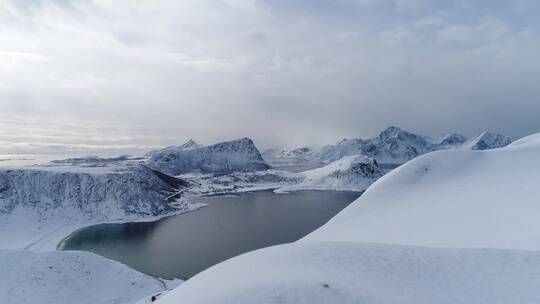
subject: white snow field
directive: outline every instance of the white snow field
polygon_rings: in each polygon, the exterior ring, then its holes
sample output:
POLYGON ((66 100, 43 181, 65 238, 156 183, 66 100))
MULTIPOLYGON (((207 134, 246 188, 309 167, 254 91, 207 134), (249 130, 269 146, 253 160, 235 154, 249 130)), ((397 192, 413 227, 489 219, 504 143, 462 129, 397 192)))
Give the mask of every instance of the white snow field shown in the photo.
POLYGON ((0 303, 7 304, 31 303, 36 304, 122 304, 134 303, 150 294, 154 294, 166 290, 164 283, 156 279, 133 270, 122 264, 87 252, 37 252, 13 250, 0 250, 0 303))
POLYGON ((271 247, 242 255, 219 264, 192 278, 162 298, 158 304, 187 303, 368 303, 490 303, 540 303, 540 201, 540 133, 520 140, 505 148, 486 151, 451 150, 426 154, 400 167, 378 180, 356 201, 321 228, 296 243, 271 247))

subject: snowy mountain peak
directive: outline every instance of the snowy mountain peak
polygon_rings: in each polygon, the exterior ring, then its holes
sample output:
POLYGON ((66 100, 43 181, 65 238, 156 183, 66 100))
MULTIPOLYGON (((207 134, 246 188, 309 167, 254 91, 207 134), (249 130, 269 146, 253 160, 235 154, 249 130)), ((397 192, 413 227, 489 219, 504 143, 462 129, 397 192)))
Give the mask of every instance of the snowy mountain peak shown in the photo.
POLYGON ((472 140, 468 144, 468 148, 472 150, 481 150, 494 149, 504 147, 508 145, 512 142, 511 138, 507 136, 492 132, 484 132, 472 140))
POLYGON ((202 145, 200 145, 193 140, 194 139, 189 139, 188 141, 178 147, 181 149, 188 149, 202 147, 202 145))
POLYGON ((173 148, 155 151, 147 164, 150 167, 168 174, 177 175, 195 171, 222 173, 229 173, 237 171, 244 172, 263 170, 270 168, 264 161, 259 151, 251 139, 246 138, 219 143, 213 145, 188 149, 175 149, 173 148))
POLYGON ((452 133, 448 134, 441 140, 440 145, 445 146, 459 146, 463 144, 467 141, 466 137, 458 133, 452 133))
POLYGON ((394 126, 391 126, 386 129, 380 133, 379 137, 381 140, 390 139, 397 139, 402 140, 413 139, 419 137, 418 135, 408 132, 405 131, 399 128, 394 126))

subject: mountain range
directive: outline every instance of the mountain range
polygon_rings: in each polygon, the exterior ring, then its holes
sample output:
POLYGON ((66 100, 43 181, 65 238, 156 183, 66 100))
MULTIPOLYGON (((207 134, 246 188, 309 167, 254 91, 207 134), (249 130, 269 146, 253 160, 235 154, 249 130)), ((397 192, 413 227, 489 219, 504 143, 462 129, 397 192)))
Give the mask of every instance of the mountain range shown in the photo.
POLYGON ((269 149, 263 153, 263 157, 270 162, 282 161, 287 159, 298 161, 317 161, 325 163, 329 163, 337 160, 345 156, 354 155, 362 155, 373 158, 380 163, 397 164, 402 164, 420 155, 434 151, 450 149, 485 150, 499 148, 506 146, 512 142, 511 138, 507 136, 491 132, 485 132, 473 138, 468 138, 460 134, 454 133, 448 135, 439 141, 435 141, 428 137, 403 130, 397 127, 393 126, 381 132, 377 137, 366 139, 357 138, 347 139, 343 139, 332 145, 328 145, 321 147, 306 147, 287 149, 269 149))

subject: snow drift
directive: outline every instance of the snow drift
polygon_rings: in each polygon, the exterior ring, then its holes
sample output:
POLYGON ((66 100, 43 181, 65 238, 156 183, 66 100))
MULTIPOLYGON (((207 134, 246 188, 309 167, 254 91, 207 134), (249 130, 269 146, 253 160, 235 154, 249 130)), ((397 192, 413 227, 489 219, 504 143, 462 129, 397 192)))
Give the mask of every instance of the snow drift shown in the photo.
POLYGON ((237 171, 246 172, 265 170, 271 168, 264 161, 259 151, 251 139, 247 138, 220 143, 214 145, 202 147, 195 147, 188 149, 184 148, 172 147, 154 152, 147 164, 150 167, 168 174, 175 175, 183 174, 195 171, 221 173, 229 173, 237 171))
POLYGON ((540 226, 540 189, 538 185, 540 176, 540 133, 518 141, 505 148, 485 151, 467 150, 449 150, 430 153, 411 161, 379 179, 357 200, 325 225, 296 243, 271 247, 242 255, 219 264, 197 275, 164 297, 160 304, 184 302, 195 303, 415 303, 535 303, 540 301, 540 226), (213 286, 212 292, 208 292, 208 286, 213 286))
POLYGON ((224 303, 229 304, 311 304, 318 303, 337 304, 381 304, 396 303, 429 304, 437 303, 444 304, 468 303, 477 304, 537 303, 540 299, 540 252, 496 250, 492 249, 442 249, 405 246, 342 242, 298 242, 293 244, 276 246, 248 253, 217 265, 192 278, 164 296, 157 304, 175 304, 179 303, 202 304, 224 303))

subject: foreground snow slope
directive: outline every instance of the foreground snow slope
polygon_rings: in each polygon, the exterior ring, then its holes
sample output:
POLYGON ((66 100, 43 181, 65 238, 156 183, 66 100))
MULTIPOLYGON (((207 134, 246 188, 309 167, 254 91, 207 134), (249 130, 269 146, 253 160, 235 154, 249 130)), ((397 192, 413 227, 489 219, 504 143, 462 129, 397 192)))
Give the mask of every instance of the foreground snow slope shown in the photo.
POLYGON ((540 145, 537 141, 540 134, 527 138, 505 148, 485 151, 471 151, 459 150, 434 152, 418 158, 398 168, 381 178, 366 191, 363 196, 344 210, 323 227, 306 238, 310 240, 319 240, 369 242, 449 247, 483 247, 540 250, 540 189, 538 185, 540 178, 540 145))
POLYGON ((456 150, 430 153, 406 164, 378 180, 356 201, 321 228, 296 243, 267 248, 233 258, 204 271, 162 298, 159 304, 185 303, 355 303, 373 304, 380 303, 471 303, 538 303, 540 299, 540 210, 540 190, 537 186, 540 176, 540 133, 518 141, 506 148, 488 151, 474 151, 456 150))
POLYGON ((275 303, 286 304, 341 303, 383 304, 394 303, 429 304, 482 303, 489 304, 506 303, 538 303, 540 299, 540 252, 498 250, 490 249, 441 249, 406 246, 343 242, 299 242, 288 245, 276 246, 249 253, 217 265, 187 281, 179 287, 163 297, 159 304, 176 304, 180 303, 201 304, 228 303, 232 304, 275 303))
POLYGON ((27 251, 0 250, 0 303, 13 304, 25 303, 84 304, 131 304, 150 294, 165 290, 160 281, 131 269, 124 265, 87 252, 58 252, 38 253, 27 251))

